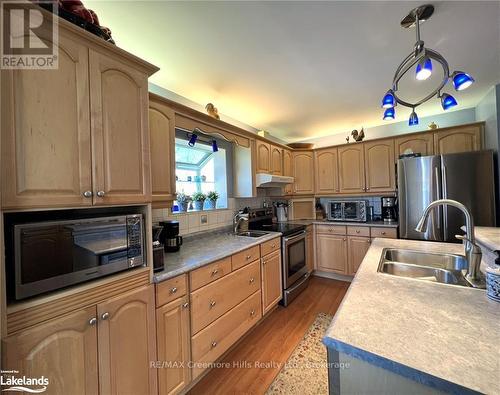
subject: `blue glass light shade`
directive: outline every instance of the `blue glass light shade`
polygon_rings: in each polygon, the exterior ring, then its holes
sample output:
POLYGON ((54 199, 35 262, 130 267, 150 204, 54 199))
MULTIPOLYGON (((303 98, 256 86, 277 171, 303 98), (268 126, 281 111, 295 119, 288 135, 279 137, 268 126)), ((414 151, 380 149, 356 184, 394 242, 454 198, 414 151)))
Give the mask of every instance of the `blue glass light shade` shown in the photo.
POLYGON ((382 102, 382 108, 391 108, 395 106, 395 98, 391 89, 384 95, 382 102))
POLYGON ((193 133, 190 138, 188 144, 189 145, 187 146, 194 147, 195 144, 198 137, 195 133, 193 133))
POLYGON ((212 140, 212 151, 214 152, 218 152, 218 148, 216 140, 212 140))
POLYGON ((469 87, 474 81, 474 80, 471 76, 466 73, 459 71, 457 71, 453 73, 452 77, 455 90, 460 91, 465 89, 469 87))
POLYGON ((395 118, 395 109, 392 107, 393 108, 389 108, 384 111, 383 120, 394 120, 395 118))
POLYGON ((416 70, 416 79, 419 80, 425 80, 431 76, 432 72, 432 63, 430 58, 426 57, 425 57, 421 59, 417 65, 416 70))
POLYGON ((419 121, 417 114, 413 111, 410 116, 409 119, 409 126, 413 126, 418 125, 419 121))
POLYGON ((443 93, 441 97, 441 103, 443 110, 447 110, 452 107, 456 106, 458 104, 455 98, 452 96, 446 93, 443 93))

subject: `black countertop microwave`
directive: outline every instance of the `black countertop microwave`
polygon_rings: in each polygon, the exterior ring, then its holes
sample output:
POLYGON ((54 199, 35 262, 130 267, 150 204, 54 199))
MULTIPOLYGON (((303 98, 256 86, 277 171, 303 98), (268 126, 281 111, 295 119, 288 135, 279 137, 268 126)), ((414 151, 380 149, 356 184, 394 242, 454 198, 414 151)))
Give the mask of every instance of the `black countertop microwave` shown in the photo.
POLYGON ((144 252, 144 233, 143 218, 141 214, 132 214, 80 219, 44 221, 28 223, 15 224, 10 227, 11 237, 11 247, 7 259, 7 287, 10 300, 19 300, 87 281, 117 272, 145 265, 144 252))

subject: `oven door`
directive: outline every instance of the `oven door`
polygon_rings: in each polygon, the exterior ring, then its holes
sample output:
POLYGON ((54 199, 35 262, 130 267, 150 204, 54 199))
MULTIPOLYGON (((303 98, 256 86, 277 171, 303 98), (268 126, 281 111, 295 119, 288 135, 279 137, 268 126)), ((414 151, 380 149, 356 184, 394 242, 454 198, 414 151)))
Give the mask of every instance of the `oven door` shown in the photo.
POLYGON ((283 271, 284 289, 289 288, 296 281, 307 272, 306 261, 306 231, 301 231, 300 233, 288 236, 284 236, 282 239, 283 263, 283 271))
POLYGON ((355 201, 349 202, 347 201, 342 204, 344 205, 343 214, 344 220, 349 221, 359 221, 361 222, 366 221, 364 210, 364 202, 355 201))

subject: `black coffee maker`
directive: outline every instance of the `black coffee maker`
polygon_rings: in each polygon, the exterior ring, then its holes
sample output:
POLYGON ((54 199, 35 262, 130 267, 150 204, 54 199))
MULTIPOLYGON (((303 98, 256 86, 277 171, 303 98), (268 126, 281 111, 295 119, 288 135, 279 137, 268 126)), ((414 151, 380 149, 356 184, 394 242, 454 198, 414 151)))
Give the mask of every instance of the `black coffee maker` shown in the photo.
POLYGON ((160 221, 159 224, 162 228, 160 235, 159 240, 164 246, 165 252, 178 252, 183 242, 182 236, 179 236, 179 221, 174 220, 160 221))

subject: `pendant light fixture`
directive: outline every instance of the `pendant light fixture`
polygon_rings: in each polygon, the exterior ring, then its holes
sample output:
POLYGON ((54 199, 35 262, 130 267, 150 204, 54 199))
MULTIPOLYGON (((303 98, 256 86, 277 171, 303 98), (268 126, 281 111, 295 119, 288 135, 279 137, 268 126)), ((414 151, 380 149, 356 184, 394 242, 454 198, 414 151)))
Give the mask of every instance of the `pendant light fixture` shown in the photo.
POLYGON ((461 71, 456 71, 450 75, 448 62, 442 55, 435 51, 425 47, 420 35, 420 23, 429 19, 432 15, 434 11, 434 5, 426 4, 413 9, 401 22, 401 27, 406 28, 415 27, 416 31, 416 42, 414 46, 414 50, 408 55, 398 67, 393 78, 392 89, 389 89, 382 99, 382 108, 385 109, 383 117, 384 120, 391 120, 395 119, 395 114, 394 107, 399 104, 413 109, 409 119, 409 126, 418 125, 418 117, 415 110, 418 106, 434 97, 440 99, 443 110, 447 110, 452 107, 458 104, 455 98, 449 94, 440 92, 451 78, 455 90, 460 91, 469 87, 475 81, 470 75, 461 71), (415 78, 420 81, 428 79, 433 74, 433 63, 441 65, 443 72, 443 78, 433 91, 423 98, 413 103, 402 100, 398 95, 398 83, 405 74, 411 70, 415 70, 415 78))

